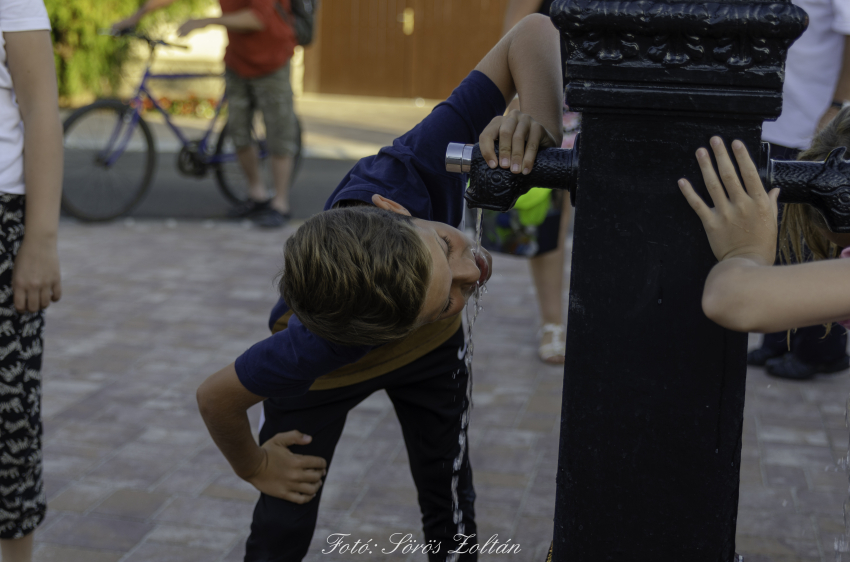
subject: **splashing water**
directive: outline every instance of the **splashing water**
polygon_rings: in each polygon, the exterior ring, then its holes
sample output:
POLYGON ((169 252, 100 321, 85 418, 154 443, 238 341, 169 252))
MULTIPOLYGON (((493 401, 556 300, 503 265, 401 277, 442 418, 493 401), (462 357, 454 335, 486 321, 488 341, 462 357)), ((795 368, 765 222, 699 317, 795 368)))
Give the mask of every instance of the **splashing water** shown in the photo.
MULTIPOLYGON (((850 553, 850 496, 845 501, 843 506, 844 528, 844 533, 835 538, 834 546, 835 562, 842 562, 842 560, 850 560, 850 557, 846 558, 842 557, 842 553, 850 553)), ((850 472, 850 446, 848 446, 848 452, 846 456, 838 461, 838 466, 846 472, 850 472)), ((845 426, 850 428, 850 397, 849 395, 846 402, 845 417, 845 426)), ((850 492, 850 487, 847 491, 850 492)))
MULTIPOLYGON (((459 447, 459 452, 453 463, 452 470, 451 490, 453 517, 453 521, 457 526, 457 534, 465 534, 465 527, 463 521, 463 513, 459 503, 458 491, 457 491, 460 473, 467 448, 467 432, 472 404, 473 372, 472 365, 474 345, 472 337, 473 327, 478 315, 483 309, 479 303, 480 299, 487 291, 483 285, 476 284, 472 297, 467 303, 465 311, 467 323, 465 342, 466 353, 464 359, 468 375, 466 389, 466 406, 461 417, 461 425, 458 439, 459 447)), ((483 212, 480 208, 475 210, 475 235, 473 251, 476 255, 480 252, 481 245, 483 212)), ((456 562, 460 554, 454 553, 445 558, 447 562, 456 562)))

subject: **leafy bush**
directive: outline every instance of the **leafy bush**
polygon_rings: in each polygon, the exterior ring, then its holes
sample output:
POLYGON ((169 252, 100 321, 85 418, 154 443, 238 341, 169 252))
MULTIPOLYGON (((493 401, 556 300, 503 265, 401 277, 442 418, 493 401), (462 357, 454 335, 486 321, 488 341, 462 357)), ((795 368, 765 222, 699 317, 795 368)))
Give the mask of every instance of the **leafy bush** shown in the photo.
MULTIPOLYGON (((45 0, 52 27, 52 37, 60 97, 65 100, 84 94, 102 95, 114 89, 119 81, 122 67, 130 55, 130 38, 118 38, 98 34, 100 30, 109 29, 113 23, 131 15, 140 5, 139 0, 45 0)), ((163 34, 155 31, 170 23, 181 22, 192 15, 199 13, 212 4, 215 0, 180 0, 173 5, 149 15, 143 19, 138 30, 156 37, 163 34)))

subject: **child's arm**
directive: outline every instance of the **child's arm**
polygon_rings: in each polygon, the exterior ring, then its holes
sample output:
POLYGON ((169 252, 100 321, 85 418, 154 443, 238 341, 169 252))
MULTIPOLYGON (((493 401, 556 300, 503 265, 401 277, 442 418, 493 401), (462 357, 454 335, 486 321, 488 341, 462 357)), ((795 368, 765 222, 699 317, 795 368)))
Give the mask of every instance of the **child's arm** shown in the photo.
POLYGON ((477 65, 476 69, 488 76, 500 90, 508 104, 518 93, 523 114, 515 111, 504 117, 496 117, 482 133, 479 141, 482 154, 493 168, 497 165, 493 142, 499 140, 499 165, 504 168, 510 167, 515 173, 529 173, 539 148, 560 146, 562 137, 562 116, 563 98, 560 53, 560 34, 548 17, 538 14, 534 14, 525 18, 508 32, 502 39, 477 65))
POLYGON ((185 22, 178 28, 177 33, 178 37, 183 37, 195 30, 204 28, 210 25, 220 25, 231 31, 244 32, 258 31, 263 30, 265 26, 263 22, 251 8, 245 9, 215 17, 194 19, 190 19, 185 22))
POLYGON ((716 207, 710 209, 695 192, 687 179, 679 180, 680 189, 700 218, 706 230, 712 250, 720 262, 713 267, 706 281, 702 301, 703 309, 707 316, 722 326, 738 331, 769 332, 842 320, 850 316, 850 260, 837 260, 788 266, 773 267, 777 232, 776 205, 779 190, 775 189, 766 195, 754 164, 742 142, 734 140, 732 147, 743 177, 744 189, 721 140, 714 136, 711 141, 722 183, 714 169, 707 151, 701 148, 696 154, 707 188, 716 207))
POLYGON ((314 498, 322 483, 322 478, 326 473, 326 462, 322 457, 294 454, 287 449, 291 445, 305 445, 313 439, 295 430, 277 434, 260 446, 254 441, 246 411, 264 399, 248 391, 240 382, 233 363, 208 378, 198 389, 197 398, 200 412, 211 436, 230 464, 236 474, 253 485, 263 493, 296 503, 303 504, 314 498))
POLYGON ((51 301, 59 301, 61 294, 60 272, 57 249, 58 225, 62 183, 63 156, 62 129, 58 111, 57 86, 50 34, 47 30, 4 32, 9 70, 24 126, 24 178, 26 189, 25 234, 14 264, 13 277, 14 304, 18 311, 35 312, 47 307, 51 301))

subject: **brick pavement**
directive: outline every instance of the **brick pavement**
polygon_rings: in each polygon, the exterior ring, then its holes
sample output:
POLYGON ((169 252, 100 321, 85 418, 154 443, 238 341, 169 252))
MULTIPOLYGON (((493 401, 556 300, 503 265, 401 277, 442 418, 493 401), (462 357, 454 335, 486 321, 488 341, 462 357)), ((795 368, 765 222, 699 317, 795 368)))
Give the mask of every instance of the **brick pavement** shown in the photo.
MULTIPOLYGON (((60 247, 64 279, 64 301, 49 308, 44 374, 45 474, 51 511, 36 536, 38 562, 232 562, 240 559, 256 492, 233 475, 208 436, 195 407, 194 391, 201 381, 265 335, 266 314, 275 297, 272 281, 280 264, 282 242, 291 229, 268 233, 229 222, 137 222, 90 226, 62 222, 60 247)), ((551 535, 562 370, 540 364, 535 358, 536 311, 524 260, 496 257, 495 273, 476 330, 475 386, 470 442, 478 500, 476 505, 480 536, 498 535, 522 546, 514 560, 543 560, 551 535)), ((832 561, 832 538, 842 531, 841 512, 848 481, 834 461, 846 453, 848 437, 844 424, 844 403, 850 389, 848 372, 804 384, 774 381, 755 368, 749 372, 743 458, 738 543, 748 562, 832 561)), ((348 557, 321 554, 322 542, 331 531, 386 542, 392 532, 410 532, 421 541, 418 510, 400 430, 389 401, 383 393, 374 395, 351 412, 326 485, 317 532, 307 561, 333 561, 348 557)), ((422 555, 387 555, 379 558, 422 560, 422 555)))

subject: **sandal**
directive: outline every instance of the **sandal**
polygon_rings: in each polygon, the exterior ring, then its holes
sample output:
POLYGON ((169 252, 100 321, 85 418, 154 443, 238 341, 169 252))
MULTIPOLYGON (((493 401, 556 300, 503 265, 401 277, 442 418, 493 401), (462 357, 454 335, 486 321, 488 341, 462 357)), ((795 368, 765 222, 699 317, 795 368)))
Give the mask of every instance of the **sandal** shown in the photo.
POLYGON ((565 338, 565 325, 561 324, 556 324, 548 323, 543 325, 540 333, 541 341, 548 336, 551 338, 549 343, 541 344, 538 350, 538 355, 541 361, 548 364, 555 365, 559 365, 564 364, 565 360, 566 345, 565 338))

